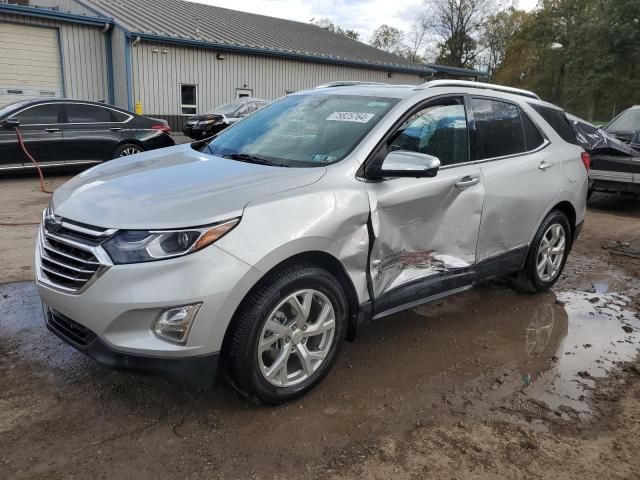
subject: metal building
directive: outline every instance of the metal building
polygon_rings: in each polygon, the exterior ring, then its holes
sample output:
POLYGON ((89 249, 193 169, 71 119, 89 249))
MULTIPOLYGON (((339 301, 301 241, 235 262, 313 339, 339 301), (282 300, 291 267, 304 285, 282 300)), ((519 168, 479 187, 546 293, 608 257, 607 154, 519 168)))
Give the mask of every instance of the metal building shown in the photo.
MULTIPOLYGON (((337 80, 355 80, 410 84, 423 83, 426 77, 441 76, 440 67, 421 65, 312 25, 178 0, 0 0, 0 105, 24 98, 55 96, 107 102, 132 110, 139 108, 147 115, 167 119, 175 130, 181 128, 184 119, 241 96, 275 99, 290 92, 337 80)), ((476 77, 478 72, 469 71, 469 77, 476 77)))

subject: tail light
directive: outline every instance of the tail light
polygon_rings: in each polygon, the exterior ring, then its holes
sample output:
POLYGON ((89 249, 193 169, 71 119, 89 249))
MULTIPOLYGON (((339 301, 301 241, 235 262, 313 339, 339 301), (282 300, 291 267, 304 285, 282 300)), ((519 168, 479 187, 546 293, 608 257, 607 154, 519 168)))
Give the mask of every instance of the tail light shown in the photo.
POLYGON ((171 131, 171 129, 169 125, 161 124, 156 124, 151 126, 152 129, 158 130, 162 131, 166 133, 170 133, 171 131))
POLYGON ((586 152, 582 152, 581 155, 581 159, 587 171, 589 171, 591 167, 591 159, 590 154, 586 152))

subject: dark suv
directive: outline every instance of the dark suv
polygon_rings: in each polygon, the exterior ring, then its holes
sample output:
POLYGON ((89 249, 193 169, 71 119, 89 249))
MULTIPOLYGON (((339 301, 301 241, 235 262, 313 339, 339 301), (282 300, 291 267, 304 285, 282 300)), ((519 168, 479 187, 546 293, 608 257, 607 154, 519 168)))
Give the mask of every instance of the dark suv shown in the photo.
POLYGON ((15 129, 18 128, 30 153, 43 166, 61 166, 77 164, 92 164, 140 152, 174 145, 175 143, 168 133, 170 129, 165 121, 141 116, 113 106, 94 102, 51 99, 47 100, 30 100, 17 102, 0 109, 0 170, 31 168, 32 164, 21 149, 15 129))
POLYGON ((640 149, 640 105, 636 105, 624 111, 617 116, 610 122, 604 126, 604 130, 609 134, 614 136, 625 143, 629 144, 636 149, 640 149))

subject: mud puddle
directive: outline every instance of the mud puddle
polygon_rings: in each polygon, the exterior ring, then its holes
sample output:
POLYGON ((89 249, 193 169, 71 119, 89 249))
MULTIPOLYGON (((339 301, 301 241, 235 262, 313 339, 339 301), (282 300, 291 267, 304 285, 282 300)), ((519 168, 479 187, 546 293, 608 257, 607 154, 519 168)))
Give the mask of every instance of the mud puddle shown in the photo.
POLYGON ((168 458, 180 458, 185 465, 199 465, 198 472, 211 468, 238 473, 248 458, 266 474, 282 472, 283 465, 322 463, 354 445, 370 444, 383 435, 406 432, 418 425, 434 425, 471 415, 486 416, 501 402, 519 393, 553 410, 573 409, 586 415, 589 411, 588 391, 596 380, 621 361, 632 359, 637 353, 640 325, 626 296, 606 291, 611 287, 598 284, 591 292, 563 288, 561 293, 521 294, 501 285, 486 286, 374 322, 361 331, 355 344, 346 344, 332 374, 315 390, 301 400, 275 408, 257 407, 223 385, 206 394, 194 393, 177 384, 158 379, 105 370, 46 331, 37 294, 32 282, 0 285, 0 433, 0 450, 8 461, 10 478, 31 478, 30 473, 69 468, 69 452, 84 452, 73 459, 73 469, 80 474, 97 469, 118 478, 128 474, 127 464, 146 457, 147 474, 166 479, 179 471, 167 467, 168 458), (109 458, 122 458, 116 465, 109 458), (52 433, 59 440, 50 443, 52 433))
MULTIPOLYGON (((596 386, 596 382, 607 377, 608 372, 624 363, 634 360, 640 351, 640 322, 636 312, 630 306, 630 298, 622 294, 608 292, 609 280, 593 281, 593 292, 575 291, 561 292, 557 294, 558 302, 562 303, 568 316, 568 325, 567 334, 560 344, 556 353, 552 358, 553 365, 538 378, 525 391, 526 396, 542 403, 545 407, 566 417, 568 412, 575 412, 581 415, 593 413, 588 400, 589 394, 596 386)), ((531 330, 531 337, 537 341, 546 338, 549 326, 543 323, 540 327, 531 330)))

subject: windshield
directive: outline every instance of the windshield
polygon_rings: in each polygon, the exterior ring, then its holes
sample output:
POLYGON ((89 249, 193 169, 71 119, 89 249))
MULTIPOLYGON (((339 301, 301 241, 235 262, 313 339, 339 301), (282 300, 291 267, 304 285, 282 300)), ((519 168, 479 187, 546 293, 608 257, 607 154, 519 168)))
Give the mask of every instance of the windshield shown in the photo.
POLYGON ((604 128, 608 131, 635 131, 640 130, 640 109, 631 109, 624 112, 604 128))
POLYGON ((223 131, 204 147, 203 151, 213 154, 250 161, 250 156, 259 161, 288 166, 317 166, 336 162, 348 155, 363 138, 398 101, 398 99, 361 96, 331 95, 310 95, 290 95, 267 106, 233 126, 223 131))
POLYGON ((231 116, 246 105, 247 103, 246 99, 238 99, 215 108, 212 112, 222 114, 229 116, 231 116))

